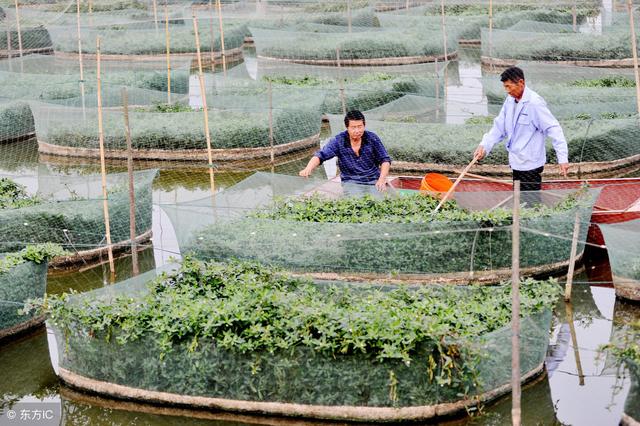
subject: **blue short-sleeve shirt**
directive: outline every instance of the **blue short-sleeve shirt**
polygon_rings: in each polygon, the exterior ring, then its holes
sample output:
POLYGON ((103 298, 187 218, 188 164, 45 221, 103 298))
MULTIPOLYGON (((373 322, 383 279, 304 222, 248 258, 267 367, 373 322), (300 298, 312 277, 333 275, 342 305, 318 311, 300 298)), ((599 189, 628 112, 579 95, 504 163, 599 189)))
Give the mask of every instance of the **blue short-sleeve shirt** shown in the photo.
POLYGON ((321 163, 332 158, 337 157, 341 173, 341 180, 344 182, 350 182, 368 184, 377 180, 380 176, 380 166, 385 162, 391 163, 391 159, 378 136, 374 133, 366 130, 362 137, 362 142, 360 152, 358 156, 353 151, 347 131, 345 130, 332 138, 321 150, 317 151, 314 155, 320 159, 321 163))

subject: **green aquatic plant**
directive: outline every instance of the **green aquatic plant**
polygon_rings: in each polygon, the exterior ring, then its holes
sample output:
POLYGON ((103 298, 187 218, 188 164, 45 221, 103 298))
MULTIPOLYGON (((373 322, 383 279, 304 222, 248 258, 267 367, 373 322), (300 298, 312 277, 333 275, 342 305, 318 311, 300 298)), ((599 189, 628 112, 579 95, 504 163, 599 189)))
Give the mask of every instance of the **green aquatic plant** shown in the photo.
POLYGON ((39 204, 43 201, 37 197, 28 195, 26 191, 26 187, 8 178, 0 178, 0 210, 5 209, 12 209, 30 206, 39 204))

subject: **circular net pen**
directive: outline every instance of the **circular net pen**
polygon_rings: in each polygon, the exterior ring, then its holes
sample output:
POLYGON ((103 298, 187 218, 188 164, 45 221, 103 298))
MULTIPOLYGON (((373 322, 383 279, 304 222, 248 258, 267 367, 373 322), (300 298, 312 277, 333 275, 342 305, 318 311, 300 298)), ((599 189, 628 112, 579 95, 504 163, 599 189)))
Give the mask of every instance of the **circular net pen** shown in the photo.
MULTIPOLYGON (((365 283, 356 287, 334 282, 300 280, 252 263, 213 264, 187 259, 176 270, 152 271, 116 285, 77 296, 50 299, 48 307, 52 319, 47 323, 57 342, 49 346, 55 369, 64 383, 74 388, 114 397, 186 407, 323 419, 379 422, 432 419, 458 414, 478 403, 493 400, 509 390, 511 333, 508 323, 508 287, 459 287, 402 288, 365 283), (193 307, 188 324, 175 316, 177 312, 162 306, 177 293, 182 294, 184 304, 193 307), (180 336, 167 329, 149 326, 160 311, 168 323, 180 324, 180 336), (108 309, 121 313, 122 322, 111 323, 103 328, 97 324, 108 309), (82 326, 77 320, 90 305, 93 313, 82 326), (443 314, 454 306, 460 313, 459 320, 443 314), (252 313, 270 311, 269 317, 258 320, 252 313), (257 327, 270 329, 269 337, 262 331, 250 331, 257 327), (490 312, 488 321, 477 310, 490 312), (124 322, 137 325, 130 331, 124 322), (450 326, 460 330, 452 335, 450 326), (407 323, 400 318, 414 318, 407 323)), ((560 290, 555 283, 528 281, 522 285, 523 308, 520 339, 523 382, 541 373, 548 340, 552 306, 560 290)))
MULTIPOLYGON (((509 276, 511 264, 511 191, 456 193, 454 202, 446 204, 443 212, 431 214, 439 199, 410 190, 393 190, 385 196, 377 195, 374 187, 318 181, 312 183, 300 178, 258 173, 213 197, 193 202, 161 205, 173 224, 182 253, 193 253, 197 258, 223 261, 236 258, 258 261, 326 279, 407 281, 463 283, 474 282, 497 282, 509 276)), ((543 276, 562 272, 568 263, 576 213, 582 223, 589 223, 593 203, 599 190, 579 190, 543 191, 541 201, 547 206, 523 210, 521 266, 525 275, 543 276)), ((589 226, 582 226, 578 236, 579 254, 583 250, 589 226)), ((523 194, 523 202, 536 203, 535 194, 523 194)))

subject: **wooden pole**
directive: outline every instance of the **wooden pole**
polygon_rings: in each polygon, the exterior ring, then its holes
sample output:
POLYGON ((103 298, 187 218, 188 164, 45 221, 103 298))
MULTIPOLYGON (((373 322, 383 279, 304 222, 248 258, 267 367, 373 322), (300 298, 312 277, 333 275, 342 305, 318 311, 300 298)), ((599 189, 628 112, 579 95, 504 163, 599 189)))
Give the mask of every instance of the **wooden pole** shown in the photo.
POLYGON ((448 62, 447 45, 446 25, 445 18, 445 9, 444 0, 441 0, 441 10, 442 24, 443 44, 444 60, 448 62))
POLYGON ((579 379, 579 385, 584 386, 585 382, 583 369, 581 364, 581 360, 579 350, 573 317, 573 311, 571 301, 565 302, 566 318, 567 322, 569 326, 573 349, 575 361, 579 379))
POLYGON ((168 104, 171 104, 171 70, 170 47, 170 34, 169 30, 168 7, 166 1, 164 6, 165 16, 165 32, 166 54, 167 80, 167 96, 168 104))
POLYGON ((223 74, 226 78, 227 73, 226 60, 226 54, 224 38, 223 18, 222 17, 221 0, 216 0, 218 15, 220 32, 221 50, 221 54, 223 69, 223 74))
POLYGON ((338 70, 339 88, 340 97, 343 115, 346 115, 346 103, 344 89, 344 82, 342 78, 340 70, 341 70, 341 66, 340 53, 339 48, 336 48, 336 58, 338 70))
POLYGON ((11 35, 11 31, 10 26, 8 20, 6 21, 6 25, 7 31, 6 29, 7 35, 7 48, 9 63, 10 69, 12 72, 12 60, 11 62, 12 56, 11 35))
POLYGON ((103 209, 105 224, 108 256, 112 282, 115 281, 115 269, 114 262, 110 229, 110 222, 108 204, 108 198, 106 178, 106 168, 104 146, 104 135, 103 122, 102 105, 101 82, 101 65, 100 42, 100 38, 97 36, 96 43, 97 77, 97 93, 98 115, 99 145, 102 183, 103 209))
POLYGON ((210 14, 209 19, 211 39, 210 48, 211 73, 215 73, 215 43, 214 22, 214 18, 213 1, 209 0, 209 8, 210 14))
POLYGON ((638 59, 636 38, 633 11, 632 0, 627 0, 627 6, 629 14, 630 24, 631 40, 633 60, 635 79, 636 91, 637 111, 640 118, 640 76, 638 66, 638 59))
POLYGON ((154 23, 156 35, 157 35, 159 30, 158 21, 157 2, 157 0, 152 0, 152 6, 154 18, 154 23))
POLYGON ((204 118, 205 136, 207 147, 208 163, 210 180, 210 184, 212 195, 213 197, 215 194, 215 183, 213 169, 212 150, 212 146, 209 128, 209 121, 205 86, 202 65, 200 46, 200 42, 197 19, 194 11, 193 16, 193 20, 196 42, 198 66, 198 73, 200 88, 200 92, 202 100, 204 118))
POLYGON ((347 0, 347 11, 348 29, 348 33, 352 33, 352 19, 351 4, 351 0, 347 0))
POLYGON ((575 266, 578 238, 580 230, 580 217, 578 212, 576 212, 575 217, 570 256, 565 289, 565 293, 564 298, 566 302, 571 300, 572 285, 575 266))
POLYGON ((21 27, 19 9, 19 5, 18 0, 15 0, 16 18, 17 31, 18 43, 19 53, 19 57, 23 57, 23 49, 21 33, 21 27))
POLYGON ((432 212, 433 215, 438 211, 451 195, 455 190, 457 186, 466 174, 471 168, 478 160, 478 156, 474 156, 472 160, 465 168, 460 174, 451 187, 445 194, 442 198, 439 203, 436 207, 432 212))
POLYGON ((130 207, 129 211, 130 231, 130 235, 132 259, 132 270, 133 276, 137 276, 139 272, 138 258, 136 238, 135 196, 133 169, 133 158, 131 134, 129 118, 128 95, 126 88, 124 86, 122 89, 123 111, 127 149, 127 167, 129 186, 129 199, 130 207))
POLYGON ((272 83, 269 79, 268 86, 268 91, 269 113, 269 136, 270 152, 270 156, 271 166, 274 167, 274 157, 275 159, 274 150, 274 143, 273 120, 273 104, 272 87, 272 83))
POLYGON ((576 4, 575 0, 572 6, 572 24, 573 32, 577 32, 577 11, 576 4))
POLYGON ((511 380, 512 390, 512 425, 517 426, 521 425, 521 385, 520 362, 520 296, 519 292, 520 256, 520 180, 514 181, 514 193, 512 235, 512 277, 511 281, 512 287, 512 317, 511 321, 512 339, 512 376, 511 380))
POLYGON ((78 50, 79 67, 80 79, 81 103, 82 107, 83 120, 86 121, 86 106, 85 97, 84 76, 83 55, 82 51, 81 28, 81 0, 76 0, 77 12, 76 16, 77 26, 78 50))
POLYGON ((93 24, 93 19, 92 15, 93 9, 93 0, 88 0, 89 21, 89 25, 92 26, 93 24))

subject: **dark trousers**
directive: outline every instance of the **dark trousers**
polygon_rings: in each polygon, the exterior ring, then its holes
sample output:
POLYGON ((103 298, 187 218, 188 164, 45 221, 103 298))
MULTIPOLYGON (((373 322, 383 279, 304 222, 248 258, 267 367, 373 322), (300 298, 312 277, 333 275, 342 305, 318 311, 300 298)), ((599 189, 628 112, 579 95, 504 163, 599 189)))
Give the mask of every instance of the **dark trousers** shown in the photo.
POLYGON ((544 166, 538 168, 526 171, 512 170, 513 181, 518 180, 520 181, 520 189, 522 192, 521 197, 521 201, 530 207, 536 204, 541 204, 540 192, 542 179, 542 174, 544 166))

